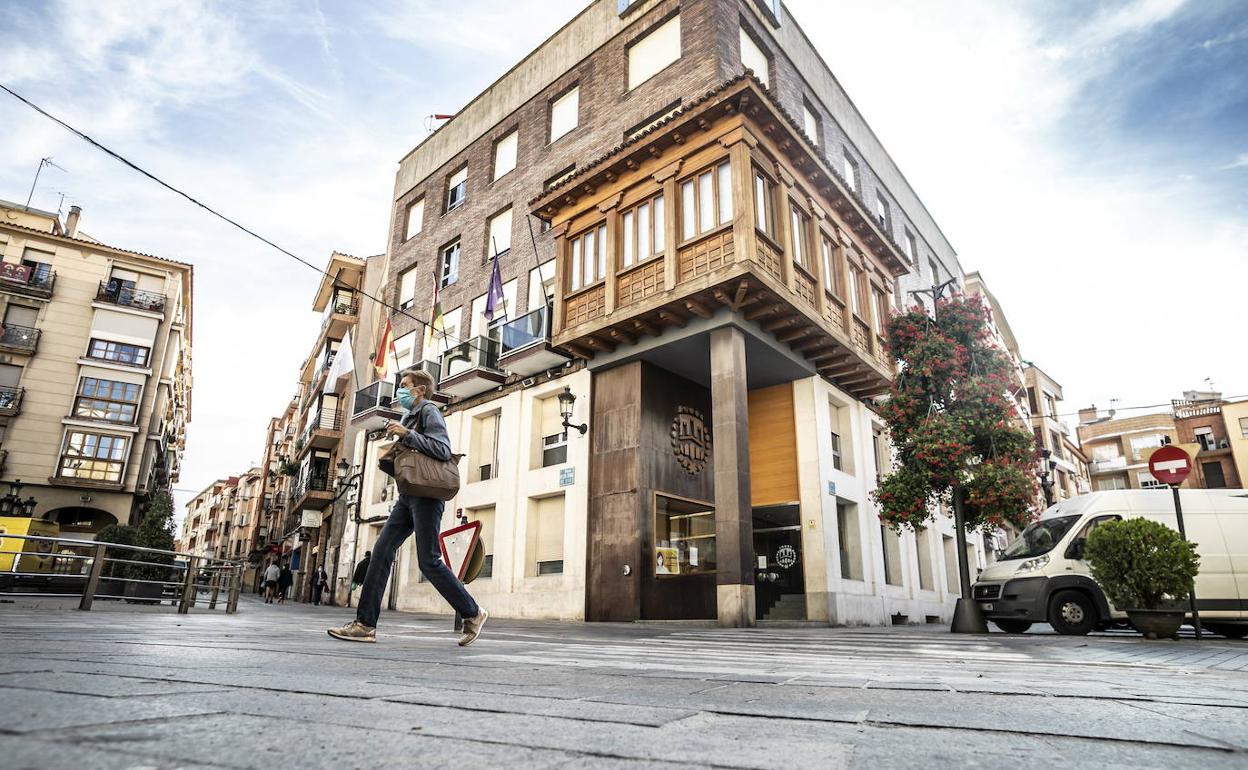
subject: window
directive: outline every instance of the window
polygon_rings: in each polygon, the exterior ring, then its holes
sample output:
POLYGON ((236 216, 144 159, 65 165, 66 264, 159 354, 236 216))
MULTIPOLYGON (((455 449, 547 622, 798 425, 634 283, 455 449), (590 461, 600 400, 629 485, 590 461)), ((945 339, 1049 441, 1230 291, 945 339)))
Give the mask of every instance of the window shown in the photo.
POLYGON ((781 4, 780 0, 756 0, 757 5, 769 16, 772 24, 778 26, 780 22, 780 10, 781 4))
POLYGON ((106 435, 77 431, 68 431, 57 474, 63 478, 73 478, 93 481, 121 483, 128 447, 127 437, 106 435))
POLYGON ((803 128, 805 134, 814 144, 819 145, 819 125, 815 111, 809 104, 804 102, 802 110, 803 128))
POLYGON ((1098 444, 1093 447, 1092 456, 1094 461, 1103 462, 1113 460, 1121 457, 1120 448, 1117 443, 1107 443, 1103 444, 1098 444))
POLYGON ((475 509, 466 510, 468 520, 480 522, 481 526, 479 536, 485 554, 483 567, 477 579, 485 579, 492 578, 494 549, 493 537, 496 511, 494 505, 475 509))
POLYGON ((902 586, 900 536, 881 523, 880 529, 883 553, 884 577, 886 585, 902 586))
POLYGON ((843 470, 843 462, 841 442, 841 436, 835 430, 830 434, 831 438, 832 460, 833 468, 837 470, 843 470))
POLYGON ((488 481, 497 475, 497 460, 499 413, 495 412, 473 419, 469 464, 471 481, 488 481))
POLYGON ((1053 395, 1046 392, 1043 395, 1046 409, 1046 417, 1056 418, 1058 413, 1056 404, 1057 402, 1053 395))
POLYGON ((91 339, 88 351, 88 357, 118 363, 143 367, 147 366, 150 348, 129 344, 96 339, 91 339))
POLYGON ((933 583, 932 538, 931 529, 924 528, 916 531, 916 546, 920 589, 928 591, 934 590, 933 583))
POLYGON ((723 162, 714 168, 708 169, 681 183, 682 223, 682 240, 688 240, 708 232, 732 219, 731 172, 729 162, 723 162))
POLYGON ((1107 491, 1124 489, 1128 488, 1126 476, 1117 475, 1096 480, 1096 489, 1099 491, 1107 491))
POLYGON ((511 206, 488 219, 488 228, 489 241, 486 245, 487 258, 502 255, 508 252, 511 247, 512 226, 513 210, 511 206))
POLYGON ((1216 449, 1216 441, 1211 427, 1205 426, 1194 429, 1194 436, 1202 451, 1210 451, 1216 449))
POLYGON ((9 304, 5 309, 3 326, 6 327, 14 326, 23 327, 27 329, 34 328, 38 318, 38 308, 14 304, 9 304))
POLYGON ((1248 439, 1248 417, 1242 417, 1238 419, 1241 432, 1241 436, 1248 439))
POLYGON ((879 224, 887 230, 889 223, 889 206, 887 202, 884 198, 881 193, 877 192, 876 203, 876 215, 879 224))
POLYGON ((890 303, 890 298, 887 293, 873 288, 872 292, 875 302, 872 327, 876 335, 882 337, 884 333, 884 325, 891 316, 890 303))
POLYGON ((553 296, 555 277, 555 266, 554 261, 550 260, 529 271, 528 298, 528 305, 527 310, 531 312, 550 303, 553 296))
POLYGON ((422 198, 407 204, 405 216, 405 233, 404 240, 409 240, 423 230, 424 199, 422 198))
POLYGON ((714 572, 717 566, 715 513, 713 507, 703 504, 655 494, 654 575, 659 576, 702 574, 714 572))
POLYGON ((417 332, 413 331, 396 338, 394 342, 395 350, 395 365, 398 370, 411 366, 415 363, 415 345, 417 338, 417 332))
POLYGON ((756 168, 754 177, 755 223, 757 229, 766 234, 774 236, 775 231, 773 217, 773 186, 770 179, 756 168))
POLYGON ((439 268, 440 286, 445 287, 455 283, 458 277, 458 270, 461 246, 458 240, 441 249, 439 268))
POLYGON ((837 531, 841 578, 849 580, 862 580, 862 570, 861 547, 857 509, 853 504, 837 501, 837 531))
POLYGON ((85 419, 102 420, 127 424, 134 424, 138 411, 141 387, 137 384, 106 380, 89 377, 82 377, 74 407, 74 416, 85 419))
POLYGON ((858 172, 858 164, 849 153, 848 150, 844 150, 843 159, 843 176, 850 189, 856 191, 859 185, 858 172))
POLYGON ((467 172, 467 166, 464 166, 450 176, 447 183, 446 212, 450 212, 463 204, 466 198, 467 172))
POLYGON ((677 100, 665 107, 628 130, 624 134, 624 140, 629 141, 638 137, 661 122, 675 114, 681 108, 681 99, 677 100))
POLYGON ((1165 489, 1167 485, 1153 477, 1150 471, 1137 471, 1137 481, 1140 489, 1165 489))
POLYGON ((553 101, 550 107, 550 142, 553 142, 576 128, 579 122, 579 86, 575 86, 553 101))
POLYGON ((604 222, 572 238, 570 242, 571 267, 570 274, 570 289, 574 291, 592 285, 605 277, 607 239, 606 234, 606 226, 604 222))
POLYGON ((877 483, 889 468, 888 451, 882 431, 878 428, 873 430, 872 435, 872 446, 876 472, 877 483))
POLYGON ((665 246, 665 213, 663 196, 660 195, 639 204, 622 215, 621 222, 623 246, 622 259, 624 269, 663 253, 665 246))
POLYGON ((808 272, 813 271, 809 261, 811 257, 808 239, 810 218, 796 206, 791 206, 790 219, 792 250, 794 262, 808 272))
POLYGON ((1226 488, 1226 481, 1224 471, 1221 462, 1214 462, 1203 462, 1201 466, 1205 482, 1205 488, 1209 489, 1226 488))
POLYGON ((541 441, 541 467, 548 467, 567 463, 567 444, 568 440, 567 429, 562 426, 563 421, 557 397, 553 395, 540 401, 539 426, 541 441))
POLYGON ((1152 434, 1144 436, 1132 438, 1130 443, 1132 448, 1133 455, 1133 459, 1137 461, 1141 460, 1145 454, 1146 450, 1163 446, 1167 442, 1164 434, 1152 434))
POLYGON ((517 165, 518 143, 518 130, 513 130, 495 143, 494 148, 494 157, 493 180, 497 180, 514 169, 517 165))
POLYGON ((632 44, 627 50, 628 68, 628 90, 632 90, 680 58, 681 52, 681 37, 680 16, 676 15, 652 30, 632 44))
POLYGON ((768 57, 753 37, 744 27, 739 27, 739 33, 741 52, 741 61, 745 69, 752 70, 757 79, 768 88, 770 71, 768 57))
POLYGON ((399 304, 400 310, 406 310, 412 307, 415 298, 417 274, 415 266, 399 274, 399 304))
POLYGON ((849 268, 850 278, 850 298, 852 311, 855 316, 862 318, 863 314, 863 298, 862 291, 863 287, 862 270, 852 263, 849 268))
POLYGON ((913 233, 907 227, 904 231, 904 236, 902 246, 905 254, 912 262, 917 254, 917 242, 913 233))
POLYGON ((564 495, 536 499, 530 499, 526 535, 526 575, 531 576, 555 575, 563 573, 564 561, 563 546, 564 538, 564 495))
POLYGON ((827 292, 839 298, 844 298, 843 278, 836 252, 836 248, 831 239, 821 234, 820 239, 824 287, 827 292))

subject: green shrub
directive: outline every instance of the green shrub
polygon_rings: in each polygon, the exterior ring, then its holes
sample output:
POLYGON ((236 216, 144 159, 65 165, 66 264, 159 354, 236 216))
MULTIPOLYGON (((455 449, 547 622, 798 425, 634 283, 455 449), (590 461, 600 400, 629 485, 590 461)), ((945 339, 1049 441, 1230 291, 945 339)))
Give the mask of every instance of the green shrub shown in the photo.
MULTIPOLYGON (((173 534, 173 502, 168 492, 157 492, 152 498, 140 524, 137 528, 134 545, 141 547, 169 551, 175 550, 176 546, 173 534)), ((143 552, 132 552, 134 560, 155 563, 150 565, 132 565, 129 577, 142 580, 168 580, 170 576, 170 567, 157 565, 172 565, 174 558, 171 554, 155 554, 143 552)))
MULTIPOLYGON (((136 528, 127 525, 117 524, 111 524, 100 530, 95 537, 96 542, 120 545, 135 545, 137 534, 136 528)), ((123 579, 129 577, 129 565, 110 561, 106 561, 101 572, 102 577, 123 579)), ((124 548, 106 549, 106 559, 132 559, 134 552, 124 548)))
POLYGON ((1158 609, 1168 600, 1186 600, 1190 594, 1200 565, 1194 544, 1184 541, 1175 530, 1157 522, 1141 518, 1105 523, 1094 529, 1087 539, 1085 554, 1093 575, 1113 604, 1120 609, 1158 609))

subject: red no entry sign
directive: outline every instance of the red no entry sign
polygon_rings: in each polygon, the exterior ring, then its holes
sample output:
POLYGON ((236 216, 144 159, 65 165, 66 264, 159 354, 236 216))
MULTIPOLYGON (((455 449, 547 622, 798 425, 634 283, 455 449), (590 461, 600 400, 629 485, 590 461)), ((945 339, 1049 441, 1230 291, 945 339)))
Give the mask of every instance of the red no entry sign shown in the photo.
POLYGON ((1149 461, 1149 469, 1154 478, 1163 483, 1170 485, 1179 485, 1185 480, 1192 470, 1191 458, 1184 450, 1177 446, 1169 445, 1160 448, 1153 452, 1149 461))

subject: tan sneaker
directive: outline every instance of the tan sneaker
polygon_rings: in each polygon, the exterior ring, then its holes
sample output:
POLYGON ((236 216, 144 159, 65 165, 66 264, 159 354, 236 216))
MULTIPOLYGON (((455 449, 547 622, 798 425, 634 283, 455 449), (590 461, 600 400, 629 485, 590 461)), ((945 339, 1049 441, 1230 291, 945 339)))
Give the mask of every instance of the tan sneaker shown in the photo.
POLYGON ((348 641, 372 643, 376 641, 375 629, 367 626, 356 620, 354 620, 339 628, 328 629, 327 633, 334 638, 348 641))
POLYGON ((465 647, 473 643, 481 633, 481 629, 488 618, 488 613, 484 608, 480 608, 477 616, 473 618, 465 618, 463 621, 463 634, 458 642, 459 646, 465 647))

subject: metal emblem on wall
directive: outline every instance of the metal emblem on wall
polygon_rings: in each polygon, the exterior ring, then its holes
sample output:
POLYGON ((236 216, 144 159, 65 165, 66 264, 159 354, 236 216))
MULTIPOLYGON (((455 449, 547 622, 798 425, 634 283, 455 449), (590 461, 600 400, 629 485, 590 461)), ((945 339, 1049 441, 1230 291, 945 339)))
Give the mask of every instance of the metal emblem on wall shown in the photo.
POLYGON ((704 469, 711 452, 711 433, 700 410, 685 406, 678 406, 676 416, 672 422, 671 433, 672 448, 678 463, 689 475, 696 475, 704 469))

